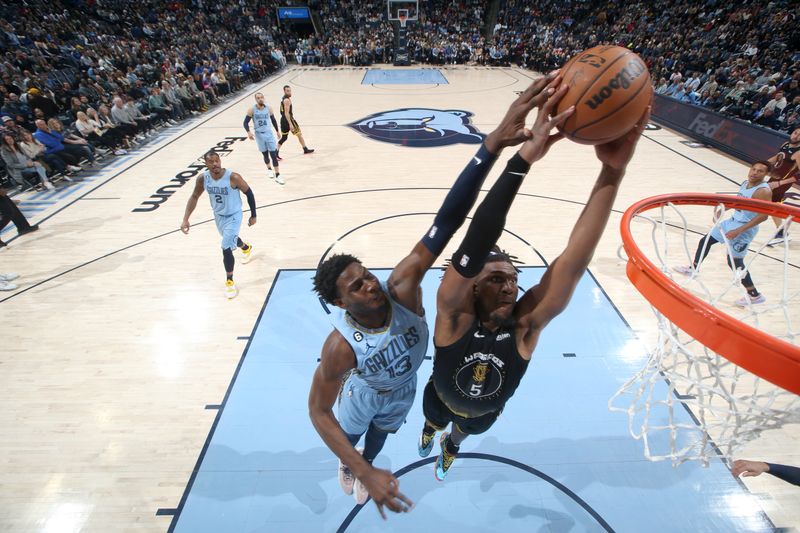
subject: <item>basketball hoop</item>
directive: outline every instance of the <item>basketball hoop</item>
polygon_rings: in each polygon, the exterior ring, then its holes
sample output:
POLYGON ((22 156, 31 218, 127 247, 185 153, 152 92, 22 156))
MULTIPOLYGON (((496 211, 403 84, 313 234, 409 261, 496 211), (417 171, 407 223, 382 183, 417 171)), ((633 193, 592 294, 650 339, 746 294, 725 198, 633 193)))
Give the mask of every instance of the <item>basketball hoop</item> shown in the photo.
POLYGON ((397 17, 400 23, 400 28, 405 28, 408 18, 408 10, 404 9, 400 9, 399 11, 398 9, 398 17, 397 17))
MULTIPOLYGON (((608 403, 611 410, 628 412, 631 436, 644 441, 645 456, 652 460, 670 459, 676 465, 688 460, 700 460, 705 464, 714 456, 730 457, 740 446, 756 437, 761 431, 800 421, 800 271, 800 252, 790 249, 786 242, 778 249, 752 243, 745 267, 750 272, 754 264, 767 294, 767 303, 759 307, 749 304, 734 312, 731 293, 747 297, 740 281, 746 272, 730 269, 710 256, 687 277, 673 272, 673 267, 692 263, 695 243, 708 231, 708 220, 721 224, 720 212, 732 207, 784 219, 781 228, 787 231, 793 220, 800 220, 799 208, 738 197, 706 194, 673 194, 653 197, 637 202, 625 212, 621 224, 623 247, 628 257, 627 276, 652 306, 659 326, 658 341, 643 369, 621 387, 608 403), (681 417, 680 404, 688 408, 695 422, 681 417), (656 209, 659 215, 643 214, 656 209), (647 253, 636 243, 635 234, 647 253)), ((721 243, 730 259, 733 250, 725 232, 721 243)), ((761 230, 773 234, 769 219, 761 230)))

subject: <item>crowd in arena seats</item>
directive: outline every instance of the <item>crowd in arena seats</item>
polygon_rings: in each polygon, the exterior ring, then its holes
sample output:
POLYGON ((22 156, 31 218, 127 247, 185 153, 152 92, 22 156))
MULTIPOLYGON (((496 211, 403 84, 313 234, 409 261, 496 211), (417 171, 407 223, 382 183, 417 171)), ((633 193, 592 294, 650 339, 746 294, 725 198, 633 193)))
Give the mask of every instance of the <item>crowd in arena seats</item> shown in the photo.
MULTIPOLYGON (((288 59, 301 65, 338 66, 392 62, 394 54, 394 25, 387 20, 385 0, 311 0, 307 2, 316 17, 318 33, 302 36, 277 20, 275 6, 293 4, 291 0, 185 0, 132 2, 125 0, 30 0, 0 5, 0 161, 13 185, 50 187, 51 177, 69 176, 99 158, 123 153, 163 126, 172 125, 205 110, 243 86, 283 67, 288 59)), ((745 2, 678 0, 658 5, 642 0, 625 3, 609 0, 424 0, 419 3, 418 21, 408 24, 408 49, 414 62, 433 64, 521 65, 542 72, 558 67, 577 52, 604 42, 626 46, 640 54, 651 69, 656 92, 770 128, 789 131, 800 125, 800 25, 790 0, 749 0, 745 2), (495 9, 498 18, 491 28, 487 24, 495 9)))
POLYGON ((558 67, 578 51, 606 42, 628 47, 640 54, 650 68, 656 92, 777 130, 790 131, 800 125, 800 88, 800 27, 796 5, 788 0, 755 0, 740 2, 679 0, 663 4, 642 1, 621 3, 607 0, 566 1, 558 0, 505 0, 501 5, 491 44, 509 55, 508 60, 543 72, 558 67))
POLYGON ((282 49, 286 44, 275 39, 277 25, 274 5, 256 0, 226 0, 215 2, 192 0, 130 2, 117 0, 50 2, 31 0, 0 6, 0 153, 11 185, 49 187, 52 175, 66 178, 102 156, 121 155, 164 126, 173 125, 190 116, 199 114, 251 81, 259 80, 286 64, 282 49))

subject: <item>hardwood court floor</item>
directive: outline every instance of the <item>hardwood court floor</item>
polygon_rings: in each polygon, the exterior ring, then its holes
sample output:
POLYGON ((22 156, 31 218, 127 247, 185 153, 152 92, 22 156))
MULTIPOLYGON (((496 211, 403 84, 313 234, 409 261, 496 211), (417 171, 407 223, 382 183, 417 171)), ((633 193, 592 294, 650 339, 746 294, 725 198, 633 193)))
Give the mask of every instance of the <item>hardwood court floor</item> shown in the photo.
MULTIPOLYGON (((180 500, 243 351, 278 269, 313 269, 326 251, 353 228, 387 217, 409 215, 381 223, 346 240, 346 249, 373 267, 390 267, 406 254, 426 229, 447 189, 478 146, 471 143, 421 149, 374 141, 345 126, 374 113, 410 107, 471 111, 473 125, 485 134, 494 127, 512 99, 529 84, 535 74, 517 69, 462 68, 442 69, 447 85, 361 85, 364 69, 307 69, 294 67, 257 86, 253 86, 72 195, 30 215, 33 221, 43 220, 40 232, 13 241, 0 255, 0 271, 21 273, 18 291, 0 294, 3 340, 0 361, 0 395, 6 407, 0 415, 0 529, 7 531, 165 531, 180 500), (249 265, 236 264, 237 299, 225 301, 219 238, 205 197, 199 202, 188 237, 178 230, 192 186, 190 176, 198 157, 215 144, 225 148, 224 165, 242 174, 253 188, 259 208, 257 225, 242 230, 242 237, 255 246, 255 258, 249 265), (283 187, 268 179, 254 142, 245 140, 241 122, 258 89, 276 110, 284 83, 292 85, 295 114, 314 153, 304 157, 297 141, 290 139, 282 150, 283 187)), ((590 270, 636 333, 646 341, 654 338, 656 325, 649 307, 629 283, 618 255, 620 213, 635 200, 655 194, 686 191, 733 192, 746 176, 746 166, 709 149, 689 149, 675 133, 661 129, 645 132, 590 270)), ((507 228, 531 243, 535 250, 522 247, 513 250, 526 264, 541 264, 536 252, 549 261, 558 255, 600 169, 591 148, 563 141, 532 169, 508 218, 507 228)), ((767 476, 745 481, 776 526, 800 526, 799 489, 767 476)), ((765 434, 741 453, 742 457, 800 465, 797 426, 765 434)), ((753 273, 769 297, 773 277, 753 273)), ((500 172, 509 149, 487 179, 486 190, 500 172)), ((727 274, 721 253, 707 259, 727 274)), ((769 234, 767 222, 758 239, 769 234)), ((303 335, 302 323, 291 333, 303 335)))

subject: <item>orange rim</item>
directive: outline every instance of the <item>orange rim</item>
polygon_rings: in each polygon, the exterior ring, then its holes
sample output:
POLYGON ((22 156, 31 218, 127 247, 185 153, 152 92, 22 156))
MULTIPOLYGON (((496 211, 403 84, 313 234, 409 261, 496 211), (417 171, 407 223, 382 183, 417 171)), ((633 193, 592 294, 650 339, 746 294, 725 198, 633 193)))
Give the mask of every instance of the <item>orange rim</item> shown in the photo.
POLYGON ((630 228, 631 222, 636 215, 668 204, 679 205, 703 205, 714 206, 722 204, 729 208, 742 208, 763 214, 785 218, 790 216, 800 222, 800 208, 758 200, 720 195, 696 193, 680 193, 655 196, 639 201, 627 209, 621 221, 621 231, 624 248, 628 257, 626 271, 629 279, 644 297, 669 320, 705 346, 746 370, 780 387, 800 395, 800 347, 777 338, 740 321, 689 293, 668 277, 652 262, 648 259, 634 241, 630 228))

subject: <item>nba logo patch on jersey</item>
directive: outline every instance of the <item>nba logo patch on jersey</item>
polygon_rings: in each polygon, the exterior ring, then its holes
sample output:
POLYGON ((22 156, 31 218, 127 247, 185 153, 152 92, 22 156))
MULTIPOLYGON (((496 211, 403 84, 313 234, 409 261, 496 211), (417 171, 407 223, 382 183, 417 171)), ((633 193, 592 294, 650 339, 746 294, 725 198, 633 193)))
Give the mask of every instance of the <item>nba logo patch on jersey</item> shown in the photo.
POLYGON ((471 112, 460 110, 445 110, 426 108, 404 108, 376 113, 347 125, 374 140, 412 147, 428 147, 443 146, 462 143, 469 144, 480 144, 485 136, 471 124, 471 112))

